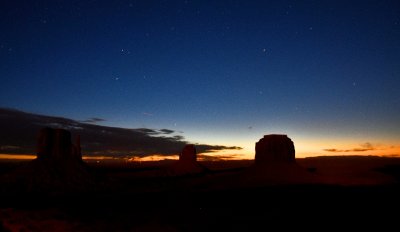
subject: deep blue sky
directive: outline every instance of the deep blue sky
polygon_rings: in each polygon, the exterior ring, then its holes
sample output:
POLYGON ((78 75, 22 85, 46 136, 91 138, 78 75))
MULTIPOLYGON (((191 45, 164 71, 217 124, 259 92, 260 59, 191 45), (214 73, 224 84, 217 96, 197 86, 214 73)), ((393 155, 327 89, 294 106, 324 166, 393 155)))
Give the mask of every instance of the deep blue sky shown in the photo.
POLYGON ((10 1, 0 2, 0 106, 36 113, 61 116, 81 120, 93 117, 105 118, 103 125, 126 127, 168 128, 183 132, 187 140, 212 144, 237 145, 252 149, 256 140, 266 133, 288 133, 303 152, 315 152, 346 145, 355 146, 367 142, 381 146, 397 146, 400 138, 400 1, 160 1, 10 1))

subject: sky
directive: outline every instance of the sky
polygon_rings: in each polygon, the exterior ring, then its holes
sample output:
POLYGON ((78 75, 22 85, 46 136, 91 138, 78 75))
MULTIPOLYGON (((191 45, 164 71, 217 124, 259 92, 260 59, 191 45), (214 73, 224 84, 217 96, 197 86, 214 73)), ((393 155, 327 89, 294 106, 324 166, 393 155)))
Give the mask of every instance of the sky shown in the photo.
POLYGON ((34 114, 61 117, 79 121, 95 118, 101 119, 91 123, 101 126, 128 128, 168 129, 175 132, 191 143, 244 148, 222 151, 217 154, 240 154, 245 158, 254 157, 254 143, 267 133, 287 134, 295 143, 297 156, 352 154, 368 154, 389 155, 400 154, 400 24, 400 1, 395 1, 150 1, 16 1, 0 2, 0 107, 34 114))

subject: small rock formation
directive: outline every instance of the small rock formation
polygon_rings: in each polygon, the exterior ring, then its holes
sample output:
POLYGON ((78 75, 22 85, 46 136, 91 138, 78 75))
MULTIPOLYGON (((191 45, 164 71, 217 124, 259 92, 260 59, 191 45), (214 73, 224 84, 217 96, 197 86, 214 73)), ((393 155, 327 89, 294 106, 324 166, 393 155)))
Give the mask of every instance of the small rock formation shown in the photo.
POLYGON ((257 142, 255 148, 256 152, 255 157, 255 163, 256 165, 260 164, 264 164, 280 162, 289 163, 295 163, 295 150, 294 145, 291 139, 286 135, 271 134, 269 135, 264 135, 264 137, 257 142))
POLYGON ((197 160, 197 155, 195 146, 193 144, 189 144, 185 146, 179 156, 179 160, 183 162, 196 162, 197 160))
POLYGON ((17 187, 23 191, 30 192, 63 193, 81 191, 90 191, 94 184, 94 179, 82 159, 79 136, 75 145, 71 142, 71 134, 68 130, 60 129, 45 128, 40 131, 37 142, 37 158, 33 160, 26 165, 9 174, 7 178, 12 185, 21 185, 17 187))
POLYGON ((197 155, 195 146, 192 144, 187 144, 183 149, 179 156, 179 160, 170 166, 167 170, 168 174, 171 175, 181 175, 198 174, 203 172, 207 169, 197 162, 197 155))

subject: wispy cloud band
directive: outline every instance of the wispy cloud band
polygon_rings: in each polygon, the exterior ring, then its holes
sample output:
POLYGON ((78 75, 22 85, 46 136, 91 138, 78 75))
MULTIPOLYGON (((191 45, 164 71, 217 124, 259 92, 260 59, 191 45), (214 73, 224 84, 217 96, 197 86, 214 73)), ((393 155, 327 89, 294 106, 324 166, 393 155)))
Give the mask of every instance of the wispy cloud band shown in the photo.
MULTIPOLYGON (((11 109, 0 108, 0 149, 0 153, 25 154, 34 154, 36 149, 36 140, 37 134, 42 127, 49 127, 62 128, 71 131, 73 136, 80 135, 82 148, 85 155, 106 155, 117 156, 130 155, 142 157, 154 154, 169 155, 178 154, 184 146, 188 143, 183 136, 174 134, 181 133, 168 129, 159 129, 141 128, 133 129, 103 126, 92 123, 103 121, 105 119, 95 118, 84 122, 61 117, 48 116, 28 113, 11 109)), ((196 144, 197 152, 202 153, 230 149, 238 150, 242 148, 233 146, 231 147, 220 145, 196 144)))

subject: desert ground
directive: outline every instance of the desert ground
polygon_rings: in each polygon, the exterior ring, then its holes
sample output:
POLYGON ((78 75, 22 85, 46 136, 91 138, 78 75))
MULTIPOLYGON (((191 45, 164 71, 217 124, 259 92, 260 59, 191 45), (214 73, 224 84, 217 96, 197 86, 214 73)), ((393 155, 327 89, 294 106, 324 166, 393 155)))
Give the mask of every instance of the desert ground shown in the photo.
POLYGON ((361 227, 376 226, 381 229, 398 224, 398 217, 400 185, 400 158, 365 156, 334 156, 296 159, 296 168, 285 166, 274 165, 267 167, 255 168, 252 160, 198 162, 206 168, 206 172, 184 175, 171 175, 167 170, 175 161, 136 162, 95 160, 86 161, 89 170, 95 177, 93 185, 83 190, 68 192, 42 192, 27 188, 21 183, 10 184, 7 179, 8 174, 24 166, 27 162, 4 160, 0 161, 1 189, 0 214, 1 230, 8 231, 198 231, 221 230, 247 231, 252 230, 263 231, 278 225, 281 229, 293 227, 293 223, 300 228, 315 229, 329 227, 341 228, 346 225, 361 227))

